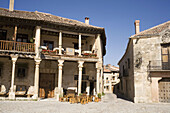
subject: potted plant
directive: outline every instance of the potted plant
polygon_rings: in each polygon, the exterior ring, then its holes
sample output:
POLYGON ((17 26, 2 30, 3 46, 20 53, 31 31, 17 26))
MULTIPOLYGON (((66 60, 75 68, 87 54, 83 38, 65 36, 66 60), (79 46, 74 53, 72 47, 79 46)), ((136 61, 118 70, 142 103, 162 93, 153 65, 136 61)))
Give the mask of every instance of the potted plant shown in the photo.
POLYGON ((34 43, 34 38, 32 38, 34 37, 30 38, 30 43, 34 43))
POLYGON ((89 53, 84 53, 83 56, 89 56, 89 53))
POLYGON ((45 54, 49 54, 49 50, 42 50, 42 52, 40 53, 45 54))
POLYGON ((91 57, 96 57, 98 55, 96 54, 91 54, 91 57))
POLYGON ((98 93, 98 98, 100 102, 101 100, 101 93, 98 93))
POLYGON ((62 95, 59 95, 59 101, 61 101, 62 95))
POLYGON ((49 51, 50 55, 56 55, 56 51, 49 51))
POLYGON ((102 96, 106 95, 104 94, 106 93, 102 92, 102 96))
POLYGON ((79 96, 82 96, 82 93, 80 93, 79 96))

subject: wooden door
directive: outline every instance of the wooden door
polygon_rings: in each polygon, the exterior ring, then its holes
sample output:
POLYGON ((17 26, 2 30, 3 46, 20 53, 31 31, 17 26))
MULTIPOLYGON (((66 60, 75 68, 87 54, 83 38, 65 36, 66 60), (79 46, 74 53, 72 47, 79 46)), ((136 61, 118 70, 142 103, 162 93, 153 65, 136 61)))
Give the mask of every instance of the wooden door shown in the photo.
POLYGON ((159 81, 159 102, 168 103, 170 103, 170 79, 161 79, 163 80, 159 81))
POLYGON ((54 96, 55 81, 55 74, 40 74, 39 89, 39 97, 42 98, 53 98, 54 96))

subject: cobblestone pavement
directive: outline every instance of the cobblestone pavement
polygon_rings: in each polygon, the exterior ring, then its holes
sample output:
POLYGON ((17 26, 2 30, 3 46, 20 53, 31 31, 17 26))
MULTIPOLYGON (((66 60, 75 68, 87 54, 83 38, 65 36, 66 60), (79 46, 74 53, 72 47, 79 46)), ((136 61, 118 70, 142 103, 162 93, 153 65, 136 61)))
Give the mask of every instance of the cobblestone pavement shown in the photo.
POLYGON ((78 104, 72 104, 65 102, 58 102, 50 100, 46 101, 0 101, 0 113, 170 113, 170 104, 146 104, 141 103, 139 104, 135 104, 131 102, 121 99, 116 99, 116 96, 113 94, 106 94, 101 102, 96 103, 92 102, 88 104, 84 105, 78 104))

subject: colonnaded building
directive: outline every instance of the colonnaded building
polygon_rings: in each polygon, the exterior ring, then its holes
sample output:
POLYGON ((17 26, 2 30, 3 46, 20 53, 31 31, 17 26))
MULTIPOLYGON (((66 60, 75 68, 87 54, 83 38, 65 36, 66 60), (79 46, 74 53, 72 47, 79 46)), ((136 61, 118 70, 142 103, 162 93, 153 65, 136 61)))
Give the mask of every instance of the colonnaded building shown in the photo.
POLYGON ((121 94, 128 99, 133 101, 136 103, 145 102, 143 103, 154 102, 170 102, 170 21, 164 23, 151 28, 141 32, 139 30, 139 20, 135 21, 136 34, 130 37, 129 40, 125 53, 119 62, 120 70, 120 83, 117 87, 119 90, 119 94, 121 94))
POLYGON ((63 95, 69 88, 75 91, 78 96, 81 93, 85 93, 88 95, 94 95, 102 92, 103 57, 105 54, 106 37, 104 28, 95 26, 89 25, 89 18, 85 18, 85 23, 82 22, 53 15, 36 11, 33 12, 13 10, 14 5, 13 0, 11 0, 9 9, 0 8, 0 92, 1 98, 15 99, 16 97, 25 96, 31 97, 35 99, 40 98, 57 98, 58 100, 59 95, 63 95))

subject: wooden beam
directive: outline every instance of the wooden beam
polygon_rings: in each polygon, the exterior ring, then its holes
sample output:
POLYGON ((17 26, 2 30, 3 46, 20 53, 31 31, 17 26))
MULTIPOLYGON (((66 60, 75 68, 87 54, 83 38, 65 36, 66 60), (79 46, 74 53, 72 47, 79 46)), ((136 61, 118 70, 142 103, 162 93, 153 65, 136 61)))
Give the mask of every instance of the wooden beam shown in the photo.
POLYGON ((14 29, 14 33, 13 37, 14 43, 14 51, 16 47, 16 40, 17 30, 17 26, 15 26, 14 29))

